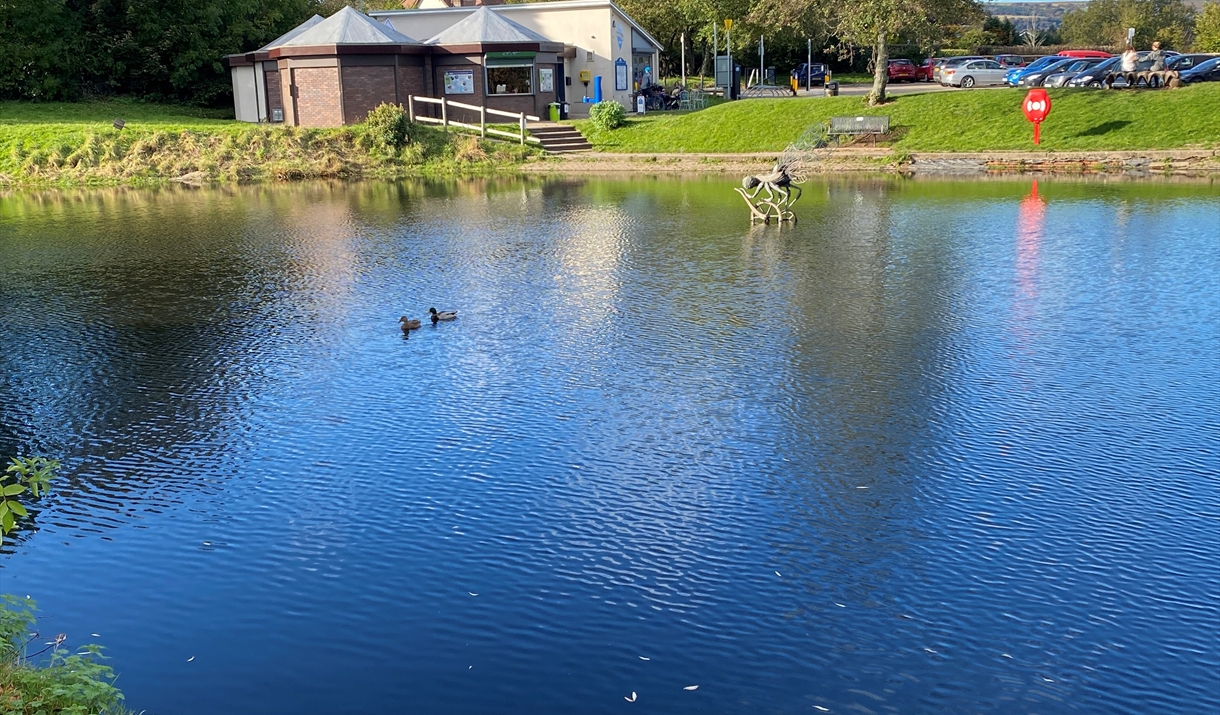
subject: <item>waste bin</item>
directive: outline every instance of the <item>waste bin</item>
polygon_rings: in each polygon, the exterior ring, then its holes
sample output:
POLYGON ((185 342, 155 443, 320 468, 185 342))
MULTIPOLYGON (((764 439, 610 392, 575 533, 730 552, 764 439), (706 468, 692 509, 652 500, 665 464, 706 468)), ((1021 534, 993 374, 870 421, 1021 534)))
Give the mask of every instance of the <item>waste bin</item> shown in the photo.
POLYGON ((570 107, 568 102, 563 102, 561 108, 560 113, 560 117, 563 121, 569 119, 570 107))
POLYGON ((839 90, 838 82, 832 81, 825 84, 825 91, 824 89, 825 96, 838 96, 839 90))
POLYGON ((560 119, 560 103, 550 103, 548 106, 550 122, 558 122, 560 119))

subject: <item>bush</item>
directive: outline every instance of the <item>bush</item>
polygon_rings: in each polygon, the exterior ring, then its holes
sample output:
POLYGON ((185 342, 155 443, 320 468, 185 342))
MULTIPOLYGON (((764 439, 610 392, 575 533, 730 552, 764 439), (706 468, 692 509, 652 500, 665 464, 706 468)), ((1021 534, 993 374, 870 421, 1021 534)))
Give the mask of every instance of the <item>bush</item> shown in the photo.
POLYGON ((590 120, 595 127, 601 130, 611 130, 622 126, 626 120, 626 111, 622 105, 614 101, 603 101, 594 105, 590 111, 590 120))
POLYGON ((365 122, 368 134, 375 144, 387 149, 396 150, 406 145, 410 138, 410 121, 403 107, 397 104, 384 103, 369 112, 365 122))

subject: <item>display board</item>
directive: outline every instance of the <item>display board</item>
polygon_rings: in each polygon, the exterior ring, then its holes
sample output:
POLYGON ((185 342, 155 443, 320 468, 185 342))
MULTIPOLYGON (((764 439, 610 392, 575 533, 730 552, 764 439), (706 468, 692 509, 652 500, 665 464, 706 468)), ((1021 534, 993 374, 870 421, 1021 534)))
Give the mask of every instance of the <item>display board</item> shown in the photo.
POLYGON ((474 75, 473 70, 446 70, 444 73, 444 90, 445 94, 474 94, 474 75))
POLYGON ((615 62, 615 87, 616 91, 627 91, 629 88, 629 80, 628 67, 626 61, 619 57, 615 62))
POLYGON ((539 83, 539 92, 554 92, 554 68, 542 67, 538 67, 539 83))

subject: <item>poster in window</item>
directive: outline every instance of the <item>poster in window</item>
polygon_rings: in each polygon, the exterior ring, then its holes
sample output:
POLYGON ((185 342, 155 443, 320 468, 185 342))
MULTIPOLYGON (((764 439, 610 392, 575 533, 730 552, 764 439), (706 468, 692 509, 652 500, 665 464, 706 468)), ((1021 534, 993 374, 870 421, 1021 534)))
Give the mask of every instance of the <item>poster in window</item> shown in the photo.
POLYGON ((444 90, 446 94, 474 94, 473 70, 449 70, 444 72, 444 90))
POLYGON ((538 69, 539 75, 539 92, 554 92, 554 68, 541 67, 538 69))
POLYGON ((627 63, 622 58, 618 58, 615 62, 615 87, 616 91, 625 91, 629 89, 628 78, 628 72, 627 63))

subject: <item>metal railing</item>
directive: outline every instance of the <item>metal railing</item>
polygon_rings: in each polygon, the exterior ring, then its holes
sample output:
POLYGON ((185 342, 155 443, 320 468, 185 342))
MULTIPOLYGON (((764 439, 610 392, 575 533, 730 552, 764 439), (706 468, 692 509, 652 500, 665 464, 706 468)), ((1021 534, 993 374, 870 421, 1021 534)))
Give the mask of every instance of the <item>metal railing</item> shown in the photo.
POLYGON ((440 124, 445 131, 452 127, 477 131, 480 137, 485 139, 490 135, 516 139, 523 145, 528 142, 541 143, 538 138, 527 135, 526 127, 527 121, 539 122, 539 117, 528 115, 523 112, 511 112, 489 108, 485 106, 471 105, 446 99, 418 96, 408 96, 408 115, 411 122, 440 124), (487 115, 507 117, 517 120, 518 131, 514 132, 487 126, 487 115), (449 118, 450 107, 479 113, 480 120, 478 125, 457 121, 449 118), (416 102, 427 104, 440 105, 442 116, 438 117, 417 114, 415 107, 416 102))

